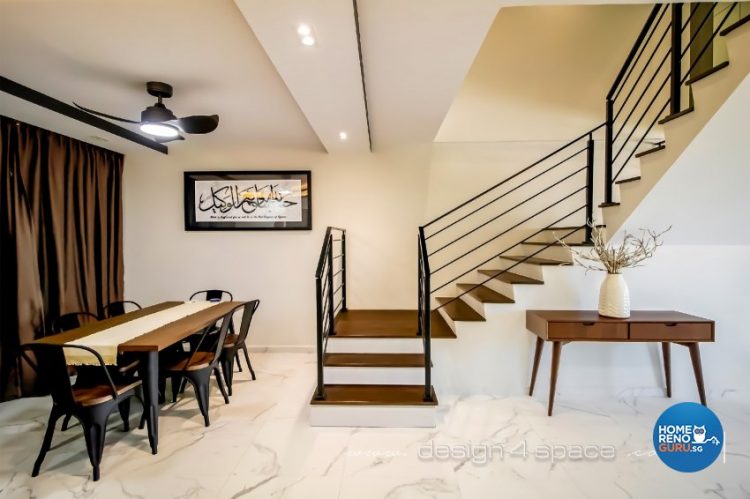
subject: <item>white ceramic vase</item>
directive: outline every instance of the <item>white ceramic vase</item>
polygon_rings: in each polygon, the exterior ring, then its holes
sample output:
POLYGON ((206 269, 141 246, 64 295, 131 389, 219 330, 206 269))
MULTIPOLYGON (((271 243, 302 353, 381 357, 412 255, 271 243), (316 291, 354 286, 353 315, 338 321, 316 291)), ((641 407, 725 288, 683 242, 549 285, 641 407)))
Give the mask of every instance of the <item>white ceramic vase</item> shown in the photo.
POLYGON ((616 318, 626 318, 630 317, 630 303, 629 290, 622 274, 607 274, 601 286, 600 291, 598 312, 602 316, 616 318))

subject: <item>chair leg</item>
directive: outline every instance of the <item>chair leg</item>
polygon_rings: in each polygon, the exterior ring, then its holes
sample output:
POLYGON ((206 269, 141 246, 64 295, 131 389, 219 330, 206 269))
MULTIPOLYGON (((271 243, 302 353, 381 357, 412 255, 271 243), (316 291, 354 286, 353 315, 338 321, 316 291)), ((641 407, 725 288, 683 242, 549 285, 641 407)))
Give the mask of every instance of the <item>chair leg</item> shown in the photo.
POLYGON ((224 384, 222 380, 222 376, 220 372, 218 367, 214 367, 213 371, 214 371, 215 378, 219 387, 219 389, 224 399, 225 404, 229 404, 229 400, 224 384))
POLYGON ((178 395, 182 387, 183 377, 178 375, 174 376, 171 376, 172 402, 172 403, 176 403, 178 395))
POLYGON ((221 362, 221 368, 223 373, 229 396, 232 396, 233 370, 235 354, 230 355, 222 355, 221 362))
POLYGON ((129 420, 130 412, 131 398, 127 397, 122 400, 118 405, 118 409, 123 423, 123 431, 128 432, 130 431, 130 427, 129 420))
POLYGON ((158 403, 161 404, 165 403, 166 399, 166 378, 161 376, 159 376, 158 385, 158 403))
POLYGON ((249 356, 247 348, 245 344, 242 344, 241 347, 244 353, 245 359, 247 363, 248 368, 251 374, 251 378, 252 380, 256 380, 256 376, 252 367, 249 356))
POLYGON ((61 431, 65 431, 68 429, 70 420, 72 416, 71 414, 67 414, 63 420, 61 431))
MULTIPOLYGON (((38 476, 41 465, 50 447, 56 423, 63 413, 57 406, 53 405, 50 414, 47 427, 40 451, 33 468, 32 477, 38 476)), ((67 415, 68 420, 70 415, 67 415)))
POLYGON ((240 360, 239 352, 236 350, 235 349, 234 358, 234 359, 236 362, 238 369, 239 372, 243 372, 243 371, 240 360))
POLYGON ((105 411, 105 407, 101 406, 96 408, 88 421, 84 421, 84 434, 89 458, 93 468, 93 481, 98 481, 100 477, 100 466, 103 450, 106 431, 106 421, 109 413, 105 411))
POLYGON ((183 377, 179 385, 179 390, 178 390, 181 394, 185 392, 187 382, 186 378, 183 377))
POLYGON ((204 418, 204 423, 206 427, 210 426, 209 413, 208 414, 209 406, 209 382, 211 373, 206 370, 206 372, 194 377, 191 377, 190 380, 194 388, 200 411, 204 418))

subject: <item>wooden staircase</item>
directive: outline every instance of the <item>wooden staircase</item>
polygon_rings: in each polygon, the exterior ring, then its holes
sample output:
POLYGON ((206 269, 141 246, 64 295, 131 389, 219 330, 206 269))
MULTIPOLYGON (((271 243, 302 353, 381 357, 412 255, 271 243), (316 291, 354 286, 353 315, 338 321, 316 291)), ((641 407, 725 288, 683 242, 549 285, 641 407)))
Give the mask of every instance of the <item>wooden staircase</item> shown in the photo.
MULTIPOLYGON (((585 220, 597 220, 613 234, 666 171, 736 87, 750 72, 750 24, 746 18, 722 29, 721 36, 726 38, 730 61, 719 64, 702 75, 693 76, 688 83, 692 93, 690 106, 653 121, 660 124, 663 139, 646 140, 651 127, 645 132, 615 173, 610 160, 608 181, 612 192, 599 204, 593 200, 594 134, 613 125, 608 121, 420 228, 419 310, 347 310, 345 299, 345 256, 339 270, 334 264, 333 236, 327 233, 316 277, 318 288, 318 385, 311 399, 310 422, 317 426, 433 427, 438 397, 430 381, 432 365, 430 342, 457 339, 456 332, 466 324, 488 321, 487 308, 516 306, 516 288, 544 286, 544 268, 572 265, 571 252, 563 245, 584 247, 591 244, 585 220), (486 244, 482 243, 467 252, 465 248, 474 244, 467 235, 477 236, 488 223, 480 220, 452 242, 435 240, 430 253, 427 242, 434 236, 445 237, 447 228, 457 229, 476 212, 503 198, 507 193, 497 195, 497 188, 510 187, 510 193, 518 189, 512 182, 534 173, 534 168, 546 168, 561 157, 567 158, 519 185, 526 185, 586 151, 586 166, 566 176, 553 179, 554 186, 540 185, 529 196, 534 199, 542 192, 552 200, 551 205, 501 233, 508 233, 507 246, 496 240, 493 246, 506 247, 489 258, 477 255, 453 278, 431 287, 431 264, 440 271, 486 244), (585 205, 565 215, 567 208, 557 205, 574 195, 557 198, 554 187, 564 194, 572 188, 565 182, 586 175, 586 189, 573 191, 585 197, 585 205), (446 256, 448 264, 436 260, 436 254, 460 239, 462 256, 446 256), (333 289, 343 290, 343 306, 335 304, 333 289), (549 220, 531 219, 550 209, 549 220), (586 147, 568 157, 584 141, 586 147), (418 332, 426 327, 429 334, 420 336, 418 332), (485 203, 473 212, 472 204, 485 203), (492 202, 486 202, 487 195, 496 196, 492 202)), ((656 5, 639 38, 641 42, 660 9, 670 9, 669 5, 656 5)), ((636 53, 637 43, 628 60, 636 53)))

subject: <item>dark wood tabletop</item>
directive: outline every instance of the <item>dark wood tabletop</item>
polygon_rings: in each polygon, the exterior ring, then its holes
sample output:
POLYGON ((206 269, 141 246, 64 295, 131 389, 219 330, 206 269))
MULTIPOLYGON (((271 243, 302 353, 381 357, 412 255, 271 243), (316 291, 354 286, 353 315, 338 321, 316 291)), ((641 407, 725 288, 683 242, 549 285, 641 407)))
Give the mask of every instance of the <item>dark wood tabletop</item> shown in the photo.
POLYGON ((130 312, 122 315, 95 322, 88 323, 80 327, 61 333, 48 336, 34 341, 33 343, 39 343, 59 345, 85 337, 144 316, 158 312, 185 303, 180 301, 170 301, 161 303, 130 312))
POLYGON ((135 352, 160 351, 215 323, 234 308, 244 303, 237 301, 221 302, 213 306, 170 323, 119 345, 118 350, 122 352, 135 352))
POLYGON ((629 318, 620 319, 601 316, 596 310, 528 310, 526 314, 531 314, 539 317, 551 322, 593 322, 636 323, 668 323, 673 322, 678 323, 712 323, 712 320, 675 311, 641 310, 633 310, 629 318))

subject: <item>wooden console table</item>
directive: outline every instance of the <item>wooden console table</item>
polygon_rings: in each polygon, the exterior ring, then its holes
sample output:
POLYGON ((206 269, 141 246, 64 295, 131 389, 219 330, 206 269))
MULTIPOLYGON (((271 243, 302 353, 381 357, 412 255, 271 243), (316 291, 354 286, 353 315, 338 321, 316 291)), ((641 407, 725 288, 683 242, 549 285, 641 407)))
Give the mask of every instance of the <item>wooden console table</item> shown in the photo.
POLYGON ((577 341, 638 342, 661 342, 664 362, 667 394, 671 398, 671 359, 670 344, 674 343, 685 346, 689 349, 701 403, 706 406, 706 401, 700 356, 699 342, 714 342, 715 328, 714 321, 673 311, 633 311, 629 319, 616 319, 599 316, 598 311, 557 310, 559 311, 528 310, 526 314, 526 328, 537 336, 529 393, 530 397, 533 393, 544 342, 549 341, 553 343, 548 410, 548 416, 552 414, 562 344, 577 341))

